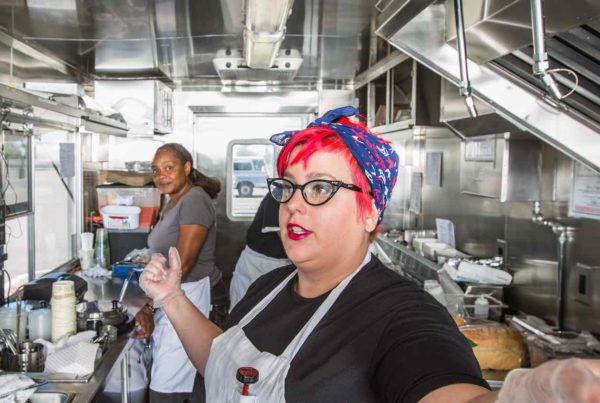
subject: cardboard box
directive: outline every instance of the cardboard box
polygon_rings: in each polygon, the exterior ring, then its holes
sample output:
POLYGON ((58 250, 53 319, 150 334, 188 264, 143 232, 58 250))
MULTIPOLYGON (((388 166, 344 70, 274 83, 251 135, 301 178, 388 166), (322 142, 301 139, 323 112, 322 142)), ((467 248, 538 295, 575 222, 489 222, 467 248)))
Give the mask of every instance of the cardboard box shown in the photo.
POLYGON ((153 176, 151 172, 143 172, 145 173, 136 172, 113 170, 101 170, 99 176, 99 183, 120 183, 129 186, 145 186, 153 181, 153 176))

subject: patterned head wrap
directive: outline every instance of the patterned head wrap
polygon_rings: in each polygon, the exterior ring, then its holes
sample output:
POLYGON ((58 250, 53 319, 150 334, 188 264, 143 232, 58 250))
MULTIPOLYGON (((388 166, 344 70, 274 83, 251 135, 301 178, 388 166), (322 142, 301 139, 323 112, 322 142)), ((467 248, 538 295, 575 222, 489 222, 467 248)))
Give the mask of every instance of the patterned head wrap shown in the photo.
MULTIPOLYGON (((334 131, 348 148, 363 172, 371 188, 378 214, 378 224, 382 221, 385 208, 391 197, 392 191, 397 179, 398 165, 398 156, 391 146, 384 140, 366 130, 354 125, 337 123, 340 118, 353 116, 358 114, 358 110, 350 105, 331 110, 308 125, 307 128, 318 126, 328 127, 334 131)), ((270 141, 283 147, 297 131, 286 131, 272 136, 270 141)))

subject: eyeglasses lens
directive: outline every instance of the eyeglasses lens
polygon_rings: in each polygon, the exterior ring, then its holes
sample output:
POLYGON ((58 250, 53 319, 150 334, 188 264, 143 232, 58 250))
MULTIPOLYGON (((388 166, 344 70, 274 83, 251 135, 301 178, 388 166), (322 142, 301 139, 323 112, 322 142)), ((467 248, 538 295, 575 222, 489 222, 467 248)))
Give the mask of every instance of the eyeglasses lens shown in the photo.
POLYGON ((332 184, 328 182, 322 181, 315 181, 309 183, 303 190, 303 194, 306 201, 311 204, 316 205, 322 204, 331 198, 334 189, 332 184))

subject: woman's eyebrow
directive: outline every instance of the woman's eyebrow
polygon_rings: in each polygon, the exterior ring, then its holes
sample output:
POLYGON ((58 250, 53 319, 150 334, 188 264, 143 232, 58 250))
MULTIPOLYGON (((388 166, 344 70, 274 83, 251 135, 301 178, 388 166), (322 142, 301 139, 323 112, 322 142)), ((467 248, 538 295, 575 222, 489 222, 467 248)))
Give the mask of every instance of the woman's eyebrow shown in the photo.
POLYGON ((336 179, 331 174, 322 172, 313 172, 307 175, 307 179, 311 180, 314 179, 320 179, 326 177, 332 179, 336 179))

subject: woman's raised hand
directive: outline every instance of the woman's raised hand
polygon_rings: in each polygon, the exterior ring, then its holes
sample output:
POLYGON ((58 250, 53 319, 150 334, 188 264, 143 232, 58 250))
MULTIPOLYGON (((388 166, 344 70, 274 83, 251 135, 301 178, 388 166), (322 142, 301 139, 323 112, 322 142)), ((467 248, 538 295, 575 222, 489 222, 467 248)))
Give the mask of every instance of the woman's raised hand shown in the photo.
POLYGON ((571 358, 572 359, 550 361, 534 369, 519 369, 510 371, 498 396, 497 403, 529 402, 534 403, 593 403, 600 402, 600 360, 587 360, 571 358))
POLYGON ((167 261, 163 255, 154 253, 149 263, 145 266, 144 271, 140 279, 140 285, 146 294, 154 300, 155 306, 164 305, 170 300, 179 295, 184 295, 181 286, 181 282, 182 272, 179 254, 176 248, 172 247, 169 250, 169 269, 166 265, 167 261))

